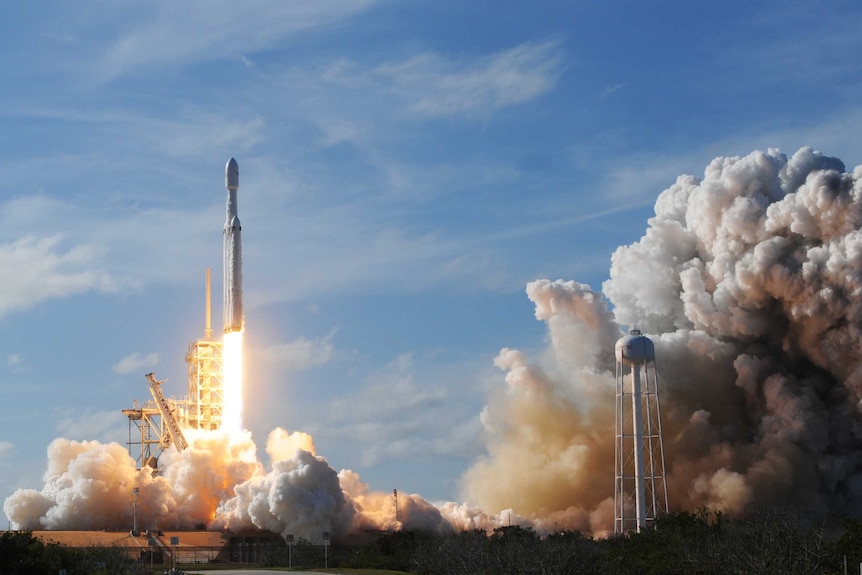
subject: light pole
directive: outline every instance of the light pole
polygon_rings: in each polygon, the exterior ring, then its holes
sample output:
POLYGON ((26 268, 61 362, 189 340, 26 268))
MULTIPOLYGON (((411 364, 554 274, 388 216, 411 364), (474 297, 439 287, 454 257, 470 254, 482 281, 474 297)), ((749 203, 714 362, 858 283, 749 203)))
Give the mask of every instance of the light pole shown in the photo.
POLYGON ((285 537, 288 545, 289 555, 289 568, 292 568, 292 545, 294 538, 293 534, 289 534, 285 537))
POLYGON ((139 488, 134 486, 133 491, 134 496, 133 511, 133 530, 132 532, 133 536, 137 536, 138 531, 137 528, 137 499, 139 492, 139 488))

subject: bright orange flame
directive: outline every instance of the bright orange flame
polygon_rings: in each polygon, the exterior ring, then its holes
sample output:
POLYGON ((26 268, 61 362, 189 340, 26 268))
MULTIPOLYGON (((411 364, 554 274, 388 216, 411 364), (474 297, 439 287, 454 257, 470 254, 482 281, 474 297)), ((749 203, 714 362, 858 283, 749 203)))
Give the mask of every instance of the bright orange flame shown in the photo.
POLYGON ((232 435, 242 432, 242 422, 243 400, 242 392, 243 384, 243 364, 242 349, 243 333, 239 331, 224 334, 222 365, 223 374, 222 381, 223 390, 222 394, 223 402, 221 429, 228 432, 232 435))

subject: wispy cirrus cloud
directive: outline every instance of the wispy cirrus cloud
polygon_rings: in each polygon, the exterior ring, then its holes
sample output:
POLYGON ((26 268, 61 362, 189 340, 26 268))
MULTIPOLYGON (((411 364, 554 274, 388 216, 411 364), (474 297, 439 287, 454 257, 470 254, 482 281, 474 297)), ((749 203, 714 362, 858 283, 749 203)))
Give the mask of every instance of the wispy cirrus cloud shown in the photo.
POLYGON ((368 466, 392 459, 406 460, 437 455, 457 456, 472 455, 478 447, 480 424, 478 418, 471 409, 470 390, 462 389, 463 383, 440 374, 442 380, 434 384, 418 381, 415 376, 414 354, 404 352, 368 379, 368 383, 358 391, 337 399, 329 404, 329 421, 319 432, 321 436, 363 445, 357 464, 368 466), (452 397, 460 393, 462 397, 455 408, 451 403, 452 397))
POLYGON ((169 2, 157 2, 140 11, 136 21, 140 23, 129 27, 107 47, 99 64, 99 74, 106 80, 142 67, 165 64, 175 65, 196 61, 209 61, 226 57, 236 57, 248 62, 247 53, 262 49, 298 31, 324 26, 343 20, 376 4, 378 0, 336 0, 324 2, 305 0, 286 2, 275 0, 251 0, 240 5, 224 0, 194 0, 180 4, 169 2))
POLYGON ((309 339, 301 337, 291 342, 271 345, 260 350, 259 354, 260 358, 272 364, 282 370, 293 371, 299 371, 328 363, 335 355, 335 349, 331 342, 334 332, 322 338, 316 339, 309 339))
POLYGON ((599 93, 598 98, 603 99, 608 97, 615 93, 625 86, 624 82, 611 85, 607 86, 599 93))
POLYGON ((425 53, 400 63, 380 66, 375 73, 391 82, 393 90, 408 101, 410 109, 417 114, 434 117, 459 116, 485 116, 492 111, 524 103, 542 95, 552 89, 563 70, 563 55, 559 41, 527 43, 473 60, 449 60, 435 53, 425 53))
POLYGON ((113 366, 113 371, 118 374, 126 374, 138 372, 145 370, 152 370, 154 366, 158 364, 159 358, 158 353, 151 353, 145 356, 135 352, 123 358, 113 366))
POLYGON ((119 442, 124 440, 123 428, 125 424, 125 417, 120 410, 102 411, 94 411, 90 409, 81 410, 70 408, 59 408, 55 410, 56 430, 62 437, 75 440, 96 440, 104 442, 114 441, 119 442))

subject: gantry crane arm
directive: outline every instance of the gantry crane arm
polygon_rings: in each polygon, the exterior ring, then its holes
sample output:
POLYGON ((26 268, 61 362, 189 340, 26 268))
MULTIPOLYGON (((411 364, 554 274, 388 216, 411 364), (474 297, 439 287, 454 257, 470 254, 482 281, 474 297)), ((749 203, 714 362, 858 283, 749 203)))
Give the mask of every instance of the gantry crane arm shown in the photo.
POLYGON ((155 377, 153 372, 146 374, 146 378, 149 384, 150 391, 157 405, 159 411, 167 427, 170 436, 175 446, 179 452, 182 452, 188 445, 176 418, 173 408, 164 396, 161 389, 161 385, 164 381, 158 381, 155 377))

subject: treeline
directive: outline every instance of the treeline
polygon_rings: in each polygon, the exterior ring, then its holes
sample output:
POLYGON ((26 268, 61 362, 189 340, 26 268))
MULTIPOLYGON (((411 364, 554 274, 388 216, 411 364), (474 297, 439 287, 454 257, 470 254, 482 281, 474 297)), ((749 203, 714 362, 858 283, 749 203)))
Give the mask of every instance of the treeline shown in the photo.
POLYGON ((862 523, 844 520, 836 524, 809 524, 791 515, 774 511, 758 513, 744 519, 731 519, 704 511, 699 513, 677 513, 661 518, 655 528, 623 536, 596 540, 574 532, 561 532, 541 537, 531 529, 516 526, 499 528, 489 535, 481 531, 464 532, 449 536, 434 536, 411 532, 395 533, 353 551, 352 556, 335 558, 340 566, 402 570, 423 575, 547 575, 604 574, 625 575, 672 574, 725 575, 729 573, 762 574, 842 574, 846 560, 849 573, 859 573, 862 560, 862 523))
MULTIPOLYGON (((392 533, 360 547, 334 543, 327 550, 302 539, 292 546, 271 546, 261 557, 263 566, 324 567, 389 569, 424 575, 569 575, 582 574, 645 575, 794 574, 836 574, 859 573, 862 560, 862 523, 850 520, 812 523, 780 511, 759 512, 738 520, 704 511, 696 513, 675 513, 659 519, 654 529, 606 539, 592 539, 572 530, 541 536, 531 529, 517 526, 498 528, 489 534, 483 531, 468 531, 446 536, 407 531, 392 533)), ((56 575, 64 571, 68 575, 97 574, 139 575, 150 571, 144 565, 131 563, 122 548, 77 549, 40 541, 28 532, 6 532, 0 535, 0 575, 56 575)))
POLYGON ((141 575, 151 573, 144 566, 130 562, 124 550, 116 548, 71 548, 55 543, 44 543, 27 531, 5 531, 0 536, 0 575, 57 575, 62 572, 68 575, 86 575, 104 573, 119 575, 141 575))

